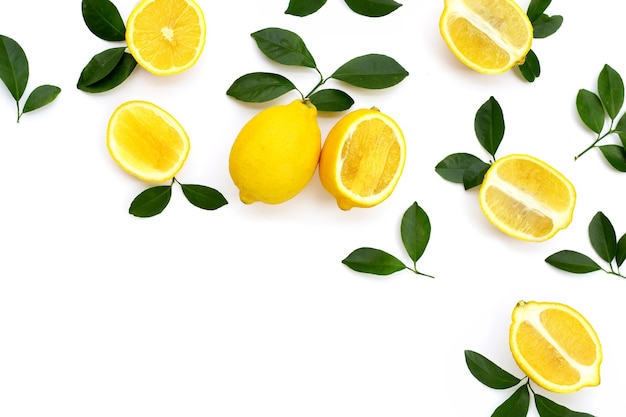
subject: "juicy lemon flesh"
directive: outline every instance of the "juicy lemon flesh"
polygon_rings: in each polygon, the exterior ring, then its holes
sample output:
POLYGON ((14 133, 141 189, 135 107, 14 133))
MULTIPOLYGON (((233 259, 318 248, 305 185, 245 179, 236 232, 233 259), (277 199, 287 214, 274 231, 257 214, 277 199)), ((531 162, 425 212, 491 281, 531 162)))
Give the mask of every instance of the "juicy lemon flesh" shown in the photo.
POLYGON ((485 73, 502 73, 514 66, 523 63, 532 43, 533 31, 532 25, 527 16, 517 4, 509 0, 447 0, 440 21, 440 30, 443 38, 455 56, 465 64, 474 70, 485 73))
POLYGON ((189 140, 181 125, 162 109, 148 103, 140 102, 130 102, 119 107, 111 118, 107 134, 107 144, 112 157, 124 170, 141 179, 152 182, 160 182, 173 178, 182 167, 189 151, 189 140))
POLYGON ((311 103, 296 100, 289 104, 270 107, 255 115, 241 130, 232 146, 229 161, 229 171, 232 179, 239 190, 240 200, 245 203, 262 202, 268 204, 278 204, 288 201, 302 191, 314 175, 319 159, 321 148, 321 135, 317 119, 317 110, 311 103))
POLYGON ((158 75, 167 75, 180 72, 192 66, 200 56, 205 42, 205 22, 201 9, 191 0, 145 0, 136 7, 129 20, 127 38, 129 49, 140 65, 149 71, 158 75))
POLYGON ((600 366, 602 359, 601 346, 597 335, 586 319, 571 307, 558 303, 520 302, 513 311, 510 338, 511 351, 520 368, 538 385, 548 390, 562 393, 575 391, 587 386, 597 386, 600 382, 600 366))
POLYGON ((576 193, 571 183, 561 174, 549 165, 531 156, 513 154, 495 161, 485 176, 479 194, 480 205, 486 217, 499 229, 509 235, 523 240, 540 242, 549 239, 571 222, 576 199, 576 193))

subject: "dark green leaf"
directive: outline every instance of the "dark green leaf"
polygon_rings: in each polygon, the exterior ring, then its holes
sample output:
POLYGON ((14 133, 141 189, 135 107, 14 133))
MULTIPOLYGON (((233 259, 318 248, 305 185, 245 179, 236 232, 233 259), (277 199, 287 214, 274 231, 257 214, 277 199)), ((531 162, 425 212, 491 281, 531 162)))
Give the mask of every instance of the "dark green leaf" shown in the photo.
POLYGON ((530 397, 527 385, 522 385, 503 403, 494 411, 491 417, 526 417, 527 415, 530 403, 530 397))
POLYGON ((310 102, 315 105, 318 111, 334 112, 347 110, 354 104, 354 100, 346 93, 340 90, 332 89, 324 89, 318 91, 310 96, 309 97, 310 102))
POLYGON ((478 353, 470 350, 465 350, 465 359, 469 370, 475 378, 488 387, 496 389, 507 389, 519 384, 521 380, 501 368, 490 360, 478 353))
POLYGON ((502 108, 492 95, 480 108, 476 113, 474 125, 477 138, 485 150, 495 159, 495 154, 504 136, 505 127, 502 108))
POLYGON ((118 86, 126 80, 130 76, 137 65, 136 60, 128 53, 124 53, 121 59, 110 73, 102 79, 88 86, 78 84, 77 87, 82 91, 90 93, 100 93, 108 91, 118 86))
POLYGON ((244 102, 260 103, 272 100, 292 90, 296 89, 295 85, 289 80, 282 75, 270 73, 257 72, 244 75, 237 79, 229 88, 226 93, 227 95, 244 102))
POLYGON ((466 153, 456 153, 447 156, 435 166, 435 171, 443 178, 454 183, 463 183, 464 172, 471 166, 482 161, 476 156, 466 153))
POLYGON ((600 270, 602 269, 597 263, 587 256, 579 252, 568 250, 562 250, 546 258, 545 261, 549 264, 561 270, 568 272, 579 274, 583 274, 600 270))
POLYGON ((289 5, 285 13, 296 16, 306 16, 314 13, 320 9, 326 2, 326 0, 290 0, 289 5))
POLYGON ((356 272, 368 273, 378 275, 389 275, 407 268, 406 266, 397 258, 381 250, 370 248, 359 248, 354 251, 341 262, 356 272))
POLYGON ((531 0, 527 9, 527 16, 531 22, 533 21, 542 15, 550 4, 552 0, 531 0))
POLYGON ((619 240, 617 244, 616 257, 616 263, 619 268, 622 264, 623 264, 626 259, 626 234, 624 234, 619 240))
POLYGON ((165 208, 168 205, 171 198, 171 185, 165 186, 157 186, 146 189, 133 200, 129 209, 129 213, 138 217, 151 217, 160 214, 165 208))
POLYGON ((38 87, 31 92, 24 105, 22 113, 26 113, 40 108, 54 101, 61 91, 60 87, 49 85, 43 85, 38 87))
POLYGON ((482 184, 485 175, 491 166, 491 165, 482 161, 479 161, 467 168, 464 173, 463 177, 463 181, 464 189, 467 190, 471 189, 482 184))
POLYGON ((624 102, 624 84, 622 78, 614 69, 607 65, 605 65, 599 75, 598 80, 598 92, 602 103, 608 115, 613 121, 621 109, 624 102))
POLYGON ((304 42, 299 35, 287 30, 278 28, 267 28, 251 34, 261 51, 269 58, 281 64, 316 68, 315 60, 307 48, 304 42))
POLYGON ((617 243, 615 230, 611 222, 602 212, 598 212, 592 219, 589 225, 588 229, 590 241, 593 248, 600 257, 607 262, 611 262, 614 258, 616 253, 616 247, 617 243))
POLYGON ((0 35, 0 78, 4 83, 16 102, 20 100, 26 88, 29 76, 29 65, 24 51, 18 43, 12 39, 6 36, 0 35))
POLYGON ((531 48, 526 56, 523 64, 519 65, 519 69, 523 77, 529 82, 533 82, 536 78, 540 76, 540 64, 538 58, 531 48))
POLYGON ((124 41, 126 29, 124 23, 118 10, 114 4, 108 0, 82 0, 82 14, 86 25, 93 34, 102 39, 108 41, 124 41))
POLYGON ((619 137, 623 146, 626 147, 626 113, 624 113, 618 121, 616 125, 615 130, 619 137))
POLYGON ((431 233, 431 225, 427 214, 415 201, 404 213, 401 224, 401 237, 406 250, 413 262, 417 262, 424 252, 428 244, 431 233))
POLYGON ((626 151, 623 146, 611 144, 612 145, 607 145, 599 146, 599 148, 602 153, 607 161, 616 169, 621 172, 626 172, 626 151))
POLYGON ((361 15, 372 17, 379 17, 387 15, 403 5, 392 0, 345 0, 346 4, 355 12, 361 15))
POLYGON ((394 59, 384 55, 376 54, 370 54, 355 58, 344 64, 333 73, 331 77, 355 86, 370 89, 384 89, 395 85, 401 82, 404 78, 408 76, 408 72, 394 59))
POLYGON ((112 72, 123 57, 125 52, 126 47, 110 48, 95 55, 88 63, 81 72, 77 86, 80 90, 83 87, 87 87, 103 79, 112 72))
POLYGON ((605 112, 600 98, 594 93, 585 89, 580 89, 577 95, 576 105, 579 116, 586 126, 596 133, 600 133, 604 127, 605 119, 605 112))
POLYGON ((559 15, 549 16, 544 14, 532 21, 533 29, 533 38, 546 38, 550 36, 556 32, 561 26, 563 22, 563 17, 559 15))
POLYGON ((189 202, 195 206, 207 210, 214 210, 220 208, 228 203, 224 196, 218 191, 212 188, 203 185, 187 184, 181 184, 181 186, 183 193, 189 202))
POLYGON ((565 407, 560 405, 549 399, 543 396, 534 393, 534 398, 536 407, 540 417, 594 417, 590 414, 573 411, 565 407))

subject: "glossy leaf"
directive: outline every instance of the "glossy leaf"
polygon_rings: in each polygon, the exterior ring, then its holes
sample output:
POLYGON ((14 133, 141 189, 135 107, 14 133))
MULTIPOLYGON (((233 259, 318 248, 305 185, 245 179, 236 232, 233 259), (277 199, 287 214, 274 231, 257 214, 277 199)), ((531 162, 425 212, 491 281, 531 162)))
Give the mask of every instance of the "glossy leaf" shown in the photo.
POLYGON ((606 262, 610 262, 615 258, 617 244, 616 235, 613 225, 607 217, 602 212, 598 212, 592 219, 589 225, 588 229, 590 241, 592 246, 598 255, 606 262))
POLYGON ((532 21, 533 31, 533 38, 546 38, 554 34, 562 25, 563 21, 563 17, 559 15, 549 16, 544 14, 532 21))
POLYGON ((561 270, 568 272, 579 274, 583 274, 597 271, 602 269, 598 264, 586 255, 572 250, 562 250, 546 258, 545 261, 549 264, 561 270))
POLYGON ((381 17, 391 13, 403 5, 392 0, 345 0, 346 4, 355 12, 361 15, 371 17, 381 17))
POLYGON ((474 155, 466 153, 454 153, 446 157, 435 166, 435 171, 443 178, 448 181, 455 183, 464 183, 464 172, 471 166, 478 163, 484 162, 474 155))
POLYGON ((109 73, 102 79, 90 85, 84 85, 78 84, 77 87, 82 91, 90 93, 102 93, 111 90, 124 82, 133 72, 137 65, 136 60, 128 53, 124 53, 121 59, 110 73, 109 73))
POLYGON ((59 87, 51 85, 41 85, 32 91, 28 97, 25 103, 23 108, 22 113, 27 113, 35 110, 45 106, 49 104, 56 99, 56 97, 60 94, 61 90, 59 87))
POLYGON ((505 129, 504 119, 502 110, 496 99, 492 96, 480 107, 476 114, 474 125, 477 138, 485 150, 495 159, 495 154, 503 138, 505 129))
POLYGON ((531 22, 540 17, 545 11, 550 4, 552 0, 531 0, 527 9, 527 16, 531 22))
POLYGON ((507 389, 513 387, 522 381, 518 378, 504 370, 487 358, 476 352, 469 350, 465 350, 465 360, 469 370, 476 379, 488 387, 496 389, 507 389))
POLYGON ((359 248, 354 251, 341 262, 356 272, 368 273, 378 275, 389 275, 407 268, 399 259, 398 259, 392 255, 379 249, 369 248, 359 248))
POLYGON ((404 78, 408 76, 408 73, 397 61, 390 57, 378 54, 370 54, 355 58, 344 64, 333 73, 331 77, 355 86, 370 89, 382 89, 391 87, 401 82, 404 78))
POLYGON ((277 62, 285 65, 300 66, 312 68, 316 68, 316 64, 314 59, 300 36, 293 32, 284 29, 276 28, 267 28, 251 34, 261 51, 269 58, 277 62))
POLYGON ((605 121, 605 112, 600 98, 594 93, 585 89, 580 89, 577 95, 576 104, 578 113, 583 123, 593 131, 599 134, 603 129, 605 121))
POLYGON ((82 14, 86 25, 93 34, 102 39, 108 41, 124 41, 126 29, 122 18, 116 6, 110 0, 82 0, 82 14))
POLYGON ((540 64, 538 58, 532 49, 526 55, 524 63, 518 66, 519 69, 522 75, 528 82, 532 82, 540 76, 541 69, 540 64))
POLYGON ((218 191, 210 187, 192 184, 181 184, 181 186, 183 193, 189 202, 195 206, 207 210, 215 210, 227 204, 228 203, 224 196, 218 191))
POLYGON ((618 121, 615 127, 615 133, 617 133, 623 146, 626 147, 626 113, 624 113, 618 121))
POLYGON ((463 176, 463 181, 464 189, 467 190, 471 189, 482 184, 485 175, 491 166, 491 165, 482 161, 479 161, 466 169, 463 176))
POLYGON ((591 414, 573 411, 563 406, 558 404, 551 400, 545 397, 538 394, 534 394, 534 399, 536 408, 540 417, 593 417, 591 414))
POLYGON ((157 186, 146 189, 133 200, 129 209, 129 213, 138 217, 151 217, 159 214, 166 208, 170 201, 172 190, 171 184, 166 186, 157 186))
POLYGON ((528 387, 526 385, 522 385, 503 403, 494 411, 491 417, 526 417, 527 415, 530 403, 530 395, 528 391, 528 387))
POLYGON ((310 101, 317 109, 319 111, 335 112, 347 110, 354 104, 354 100, 346 93, 340 90, 332 89, 324 89, 316 92, 308 97, 310 101))
POLYGON ((405 249, 414 263, 418 261, 424 253, 429 241, 431 233, 431 226, 428 215, 415 201, 405 212, 402 218, 401 225, 401 236, 405 249))
POLYGON ((615 258, 617 266, 619 267, 623 264, 626 259, 626 234, 625 234, 618 240, 616 252, 616 256, 615 258))
POLYGON ((110 48, 92 57, 91 59, 81 72, 77 86, 80 90, 83 87, 87 87, 103 79, 112 72, 123 57, 125 52, 126 47, 110 48))
POLYGON ((598 80, 598 92, 602 103, 608 115, 612 120, 615 119, 622 107, 624 102, 624 84, 620 75, 612 68, 608 65, 605 65, 599 75, 598 80))
POLYGON ((626 172, 626 151, 623 146, 611 144, 612 145, 607 145, 599 146, 599 148, 605 158, 609 163, 612 166, 616 169, 621 172, 626 172))
POLYGON ((244 75, 237 79, 229 88, 225 94, 243 102, 259 103, 272 100, 292 90, 296 89, 295 85, 289 80, 282 75, 271 73, 256 72, 244 75))
POLYGON ((326 4, 326 0, 290 0, 287 10, 284 12, 287 14, 303 17, 314 13, 320 9, 320 8, 326 4))
POLYGON ((29 67, 27 58, 24 51, 16 41, 6 36, 0 35, 0 78, 6 86, 16 102, 20 100, 26 88, 29 77, 29 67))

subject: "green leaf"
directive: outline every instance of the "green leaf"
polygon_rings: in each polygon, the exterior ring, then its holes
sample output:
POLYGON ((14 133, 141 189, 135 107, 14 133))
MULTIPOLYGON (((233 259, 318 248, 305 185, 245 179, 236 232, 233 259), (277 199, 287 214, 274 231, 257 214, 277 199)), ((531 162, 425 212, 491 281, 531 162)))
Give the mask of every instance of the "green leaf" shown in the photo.
POLYGON ((491 166, 491 165, 482 161, 479 161, 466 169, 463 176, 463 181, 464 189, 467 190, 471 189, 482 184, 485 175, 491 166))
POLYGON ((77 88, 84 92, 93 93, 102 93, 111 90, 124 82, 133 72, 137 65, 136 60, 128 53, 124 53, 121 59, 113 69, 113 70, 100 80, 90 85, 77 84, 77 88))
POLYGON ((600 133, 604 127, 605 119, 605 112, 600 98, 594 93, 585 89, 580 89, 577 95, 576 105, 579 116, 586 126, 596 133, 600 133))
POLYGON ((237 79, 229 88, 225 94, 243 102, 259 103, 272 100, 292 90, 296 89, 295 85, 289 80, 281 75, 272 73, 257 72, 244 75, 237 79))
POLYGON ((540 417, 594 417, 590 414, 573 411, 563 406, 558 404, 551 400, 545 397, 538 394, 534 394, 535 405, 540 417))
POLYGON ((538 58, 532 49, 526 55, 524 63, 518 66, 519 69, 522 75, 528 82, 532 82, 539 77, 541 72, 540 65, 538 58))
POLYGON ((532 21, 533 31, 533 37, 538 39, 541 38, 546 38, 554 34, 562 25, 563 21, 563 17, 559 15, 549 16, 544 14, 532 21))
POLYGON ((608 65, 605 65, 599 75, 598 80, 598 92, 602 103, 607 113, 611 120, 615 119, 622 107, 624 102, 624 84, 620 75, 612 68, 608 65))
POLYGON ((18 43, 12 39, 6 36, 0 35, 0 78, 6 86, 16 102, 20 100, 27 86, 29 75, 29 65, 24 51, 18 43))
POLYGON ((424 253, 429 241, 431 233, 431 225, 427 214, 415 201, 404 213, 401 224, 401 236, 405 249, 414 263, 418 261, 424 253))
POLYGON ((289 5, 285 13, 288 14, 301 17, 309 15, 314 13, 320 9, 326 2, 326 0, 290 0, 289 5))
POLYGON ((531 0, 527 9, 527 16, 531 22, 540 17, 545 11, 550 4, 552 0, 531 0))
POLYGON ((41 85, 32 91, 26 101, 23 108, 22 113, 26 113, 40 108, 54 101, 61 91, 59 87, 51 85, 41 85))
POLYGON ((331 77, 355 86, 370 89, 382 89, 391 87, 401 82, 404 78, 408 76, 408 73, 397 61, 390 57, 378 54, 370 54, 355 58, 344 64, 333 73, 331 77))
POLYGON ((485 150, 495 159, 495 154, 504 136, 505 127, 502 109, 496 99, 492 96, 480 107, 476 114, 474 125, 477 138, 485 150))
POLYGON ((307 48, 303 40, 295 33, 284 29, 276 28, 267 28, 251 34, 261 51, 269 58, 277 62, 285 65, 300 66, 312 68, 316 68, 315 60, 307 48))
POLYGON ((623 146, 611 144, 609 145, 598 146, 606 160, 617 170, 621 172, 626 172, 626 151, 623 146))
POLYGON ((491 417, 526 417, 527 415, 530 403, 530 397, 527 385, 522 385, 503 403, 494 411, 491 417))
POLYGON ((135 198, 131 204, 129 211, 130 214, 135 216, 144 218, 147 217, 151 217, 160 214, 170 202, 172 189, 171 185, 165 186, 157 186, 146 189, 135 198))
POLYGON ((227 204, 228 203, 224 196, 218 191, 210 187, 192 184, 181 184, 181 186, 183 193, 189 202, 195 206, 207 210, 215 210, 227 204))
POLYGON ((602 269, 597 263, 587 256, 578 252, 570 250, 562 250, 546 258, 545 261, 549 264, 561 270, 568 272, 579 274, 583 274, 597 271, 602 269))
POLYGON ((108 0, 82 0, 82 14, 86 25, 93 34, 102 39, 108 41, 124 41, 126 29, 124 23, 118 10, 114 4, 108 0))
POLYGON ((476 352, 469 350, 465 350, 465 360, 469 370, 476 379, 488 387, 496 389, 507 389, 519 384, 521 380, 501 368, 493 362, 482 355, 476 352))
POLYGON ((91 59, 81 72, 77 86, 80 90, 83 87, 87 87, 103 79, 112 72, 123 57, 125 52, 126 47, 110 48, 92 57, 91 59))
POLYGON ((615 133, 617 133, 623 146, 626 147, 626 113, 624 113, 618 121, 615 128, 615 133))
POLYGON ((617 243, 616 256, 616 263, 619 268, 622 264, 623 264, 626 259, 626 234, 624 234, 619 240, 617 243))
POLYGON ((354 100, 346 93, 340 90, 332 89, 324 89, 316 92, 309 97, 310 102, 320 111, 334 112, 347 110, 354 104, 354 100))
POLYGON ((355 12, 361 15, 371 17, 381 17, 389 14, 403 5, 392 0, 345 0, 346 4, 355 12))
POLYGON ((601 212, 597 212, 592 219, 589 225, 588 229, 590 241, 592 246, 598 255, 606 262, 610 262, 615 258, 617 241, 616 240, 616 234, 613 226, 609 219, 601 212))
POLYGON ((358 272, 368 273, 378 275, 389 275, 407 268, 400 260, 384 251, 377 249, 364 247, 366 248, 358 248, 342 261, 343 264, 358 272))
POLYGON ((466 153, 454 153, 446 157, 436 165, 435 170, 441 177, 448 181, 455 183, 464 183, 464 173, 468 168, 477 163, 484 162, 474 155, 466 153))

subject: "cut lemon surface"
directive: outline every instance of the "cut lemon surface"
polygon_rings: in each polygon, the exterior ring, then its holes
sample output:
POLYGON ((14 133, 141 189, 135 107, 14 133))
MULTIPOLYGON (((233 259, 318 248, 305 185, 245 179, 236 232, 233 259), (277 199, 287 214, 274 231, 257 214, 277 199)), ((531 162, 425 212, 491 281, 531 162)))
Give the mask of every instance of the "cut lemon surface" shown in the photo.
POLYGON ((405 138, 400 128, 393 119, 374 108, 356 110, 343 117, 330 131, 323 145, 319 165, 319 173, 321 181, 326 190, 336 198, 338 206, 345 211, 353 207, 371 207, 384 201, 393 191, 402 173, 405 164, 406 150, 405 138))
POLYGON ((553 237, 558 231, 567 227, 571 223, 576 200, 575 188, 564 176, 551 166, 531 155, 513 154, 495 161, 485 175, 479 193, 479 198, 481 209, 490 222, 506 234, 522 240, 540 242, 553 237))
POLYGON ((600 365, 602 361, 602 348, 596 333, 590 324, 579 312, 564 304, 551 302, 520 301, 513 311, 510 332, 510 347, 515 360, 526 375, 541 387, 554 392, 565 393, 575 391, 587 386, 595 386, 600 384, 600 365))
POLYGON ((141 67, 157 75, 169 75, 178 73, 188 69, 196 63, 204 48, 206 37, 206 24, 202 10, 194 0, 143 0, 135 6, 128 19, 126 33, 126 39, 129 51, 141 67))
POLYGON ((189 139, 183 127, 167 112, 154 104, 143 101, 129 101, 119 106, 113 113, 108 124, 106 139, 109 153, 119 166, 132 175, 149 182, 161 182, 172 179, 182 167, 188 155, 190 147, 189 139))
POLYGON ((505 72, 512 67, 523 63, 527 54, 531 47, 533 36, 533 27, 525 12, 512 0, 445 0, 443 12, 441 16, 439 26, 442 37, 454 55, 467 66, 479 72, 493 74, 505 72))

